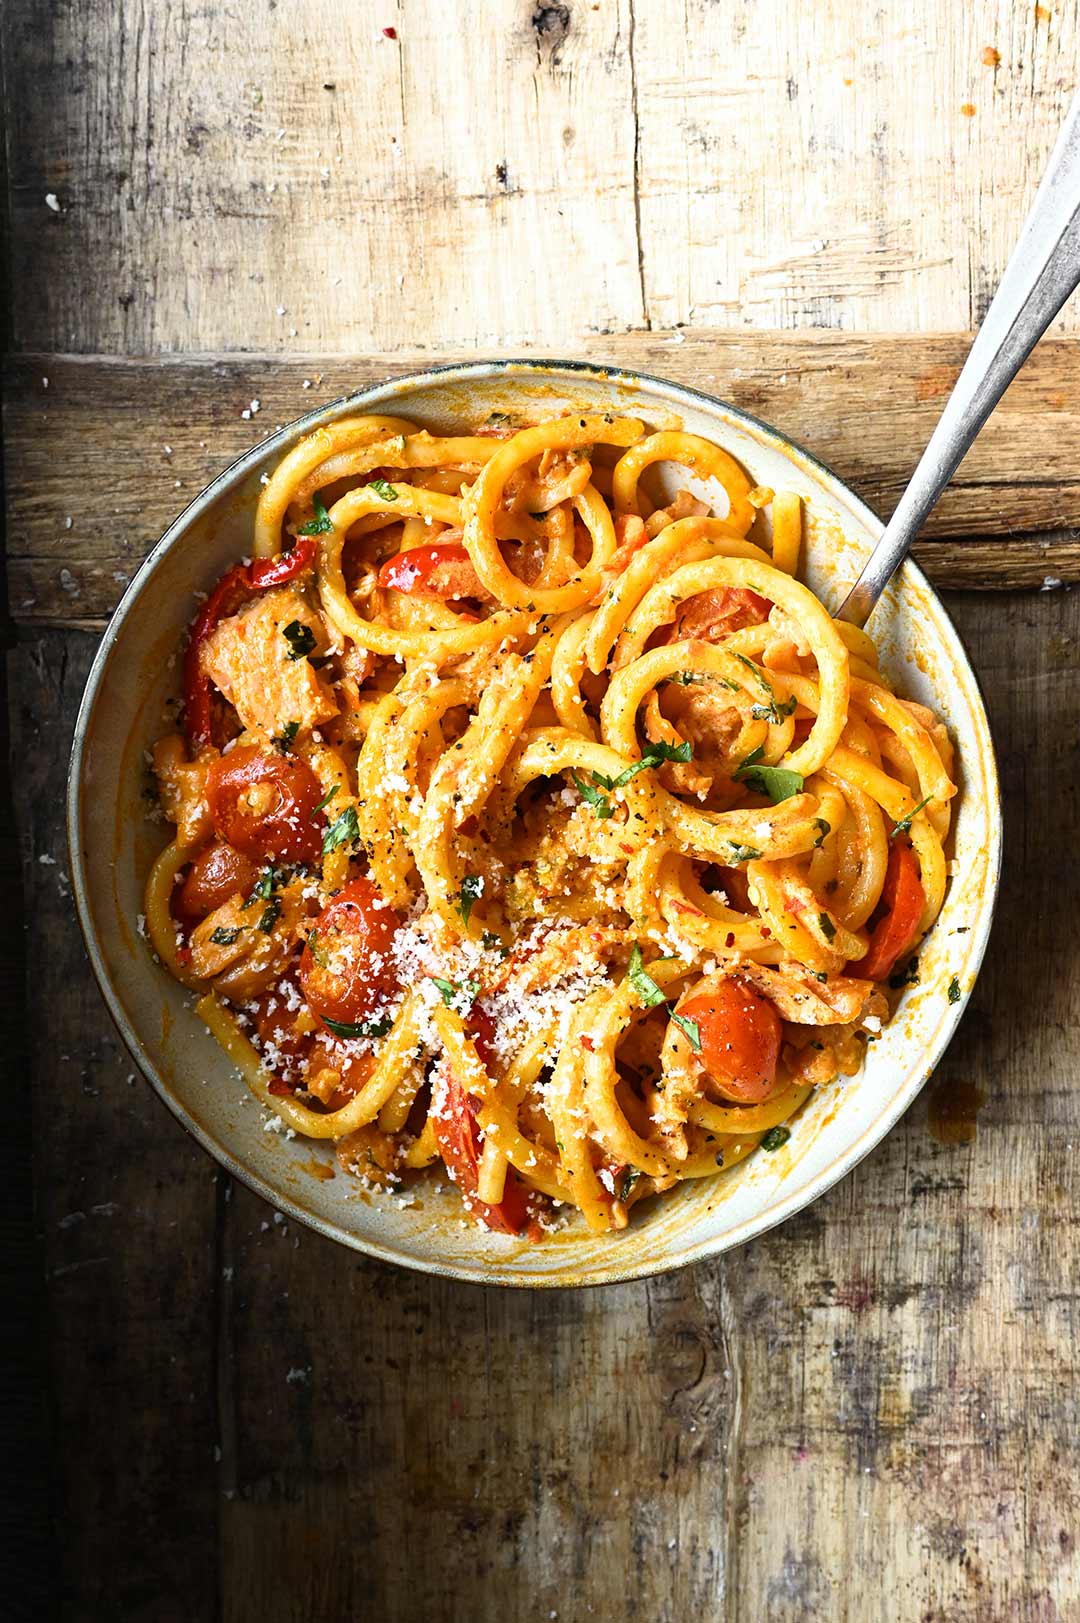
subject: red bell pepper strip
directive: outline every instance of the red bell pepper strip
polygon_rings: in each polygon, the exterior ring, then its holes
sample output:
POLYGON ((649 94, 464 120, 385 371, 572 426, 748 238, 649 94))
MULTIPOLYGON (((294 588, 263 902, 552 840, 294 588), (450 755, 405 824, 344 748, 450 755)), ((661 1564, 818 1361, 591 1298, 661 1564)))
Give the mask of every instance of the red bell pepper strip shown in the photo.
POLYGON ((480 1155, 479 1132, 475 1120, 478 1103, 450 1072, 445 1079, 445 1094, 440 1107, 432 1116, 436 1138, 442 1158, 470 1213, 491 1230, 509 1234, 520 1234, 530 1221, 525 1188, 512 1168, 508 1168, 503 1199, 498 1205, 487 1205, 477 1195, 480 1155))
POLYGON ((855 974, 874 980, 884 980, 914 942, 925 903, 925 894, 919 876, 917 859, 909 843, 896 841, 891 848, 881 899, 887 911, 873 929, 865 958, 855 961, 855 974))
POLYGON ((299 537, 291 551, 270 559, 257 559, 246 565, 236 565, 223 575, 204 603, 193 621, 185 654, 183 679, 185 732, 192 746, 203 748, 212 743, 210 681, 201 668, 202 649, 220 621, 234 614, 254 594, 297 578, 313 563, 317 544, 316 537, 299 537))

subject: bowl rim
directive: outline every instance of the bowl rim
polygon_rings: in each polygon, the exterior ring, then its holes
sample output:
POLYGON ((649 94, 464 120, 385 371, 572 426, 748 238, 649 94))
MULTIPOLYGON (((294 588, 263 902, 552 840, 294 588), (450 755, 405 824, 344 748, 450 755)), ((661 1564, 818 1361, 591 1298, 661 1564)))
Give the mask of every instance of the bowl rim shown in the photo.
POLYGON ((109 973, 91 913, 88 877, 81 847, 84 768, 93 715, 109 664, 126 625, 163 557, 183 538, 190 523, 258 468, 304 434, 354 408, 376 409, 399 394, 450 381, 487 380, 500 374, 577 377, 613 384, 642 385, 674 402, 720 411, 805 462, 874 535, 884 527, 875 512, 825 462, 770 423, 714 394, 633 368, 579 360, 526 356, 451 362, 392 377, 311 408, 233 459, 183 507, 145 557, 114 609, 92 661, 76 718, 66 789, 67 841, 76 913, 92 971, 111 1018, 132 1058, 163 1103, 218 1164, 273 1206, 327 1238, 386 1263, 466 1283, 526 1289, 598 1288, 665 1274, 720 1255, 778 1226, 825 1194, 874 1150, 919 1095, 951 1042, 981 970, 1000 892, 1003 828, 997 760, 983 689, 949 613, 919 565, 909 557, 899 571, 928 594, 955 640, 960 661, 981 706, 986 746, 981 762, 987 779, 989 838, 988 880, 967 958, 969 982, 958 1002, 947 1004, 926 1052, 933 1057, 890 1097, 860 1137, 806 1185, 712 1239, 703 1239, 668 1259, 622 1260, 613 1248, 610 1273, 578 1277, 571 1266, 558 1275, 535 1276, 498 1264, 448 1264, 349 1231, 309 1210, 251 1168, 189 1113, 141 1042, 109 973))

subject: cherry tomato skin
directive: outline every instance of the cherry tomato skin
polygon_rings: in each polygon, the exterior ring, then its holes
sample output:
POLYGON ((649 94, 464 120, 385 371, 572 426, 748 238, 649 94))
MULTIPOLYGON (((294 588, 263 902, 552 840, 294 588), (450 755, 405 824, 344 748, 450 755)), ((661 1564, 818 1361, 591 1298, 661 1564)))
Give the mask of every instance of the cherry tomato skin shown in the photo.
POLYGON ((351 881, 331 901, 314 923, 300 961, 299 977, 304 996, 310 1007, 322 1018, 342 1024, 357 1024, 376 1017, 398 983, 390 952, 401 921, 377 887, 367 877, 351 881))
POLYGON ((735 631, 766 621, 772 605, 769 600, 748 588, 722 587, 703 591, 687 601, 678 616, 677 633, 679 638, 693 637, 718 642, 735 631))
POLYGON ((466 548, 460 544, 442 542, 416 548, 394 555, 383 564, 379 572, 378 585, 407 594, 442 598, 471 597, 482 591, 466 548))
POLYGON ((529 1222, 526 1190, 512 1168, 507 1169, 503 1201, 494 1207, 477 1199, 480 1154, 479 1135, 475 1120, 476 1102, 450 1073, 445 1080, 445 1096, 440 1109, 433 1114, 435 1134, 442 1157, 470 1212, 493 1231, 519 1235, 529 1222))
POLYGON ((192 862, 182 883, 173 894, 173 913, 182 923, 196 924, 239 892, 246 897, 252 892, 259 873, 258 866, 248 856, 226 843, 216 842, 205 848, 192 862))
POLYGON ((892 845, 881 898, 887 910, 873 930, 865 958, 852 962, 855 973, 868 979, 881 980, 888 976, 897 962, 914 942, 925 903, 925 893, 922 886, 916 857, 910 845, 897 839, 892 845))
POLYGON ((780 1017, 772 1004, 749 987, 730 979, 718 983, 715 990, 690 999, 679 1005, 678 1013, 697 1024, 701 1046, 699 1061, 723 1097, 741 1104, 761 1103, 774 1092, 782 1031, 780 1017))
POLYGON ((304 761, 289 756, 267 753, 254 746, 240 746, 211 763, 207 777, 207 797, 214 826, 219 838, 252 858, 314 864, 321 853, 321 836, 313 816, 322 794, 321 784, 304 761))

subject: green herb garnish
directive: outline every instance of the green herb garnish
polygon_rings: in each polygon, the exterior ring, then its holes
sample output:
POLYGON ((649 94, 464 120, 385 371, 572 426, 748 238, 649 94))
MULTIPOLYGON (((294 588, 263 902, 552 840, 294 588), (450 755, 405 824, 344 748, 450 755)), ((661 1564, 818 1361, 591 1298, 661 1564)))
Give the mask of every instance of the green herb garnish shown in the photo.
POLYGON ((650 1007, 668 1002, 665 994, 644 968, 640 946, 635 943, 631 953, 628 969, 628 978, 632 987, 643 1004, 650 1007))
POLYGON ((322 969, 328 969, 330 963, 329 956, 320 944, 318 930, 312 929, 307 938, 307 946, 316 964, 322 969))
POLYGON ((473 905, 482 893, 484 882, 482 876, 466 873, 463 877, 461 886, 458 896, 458 910, 467 929, 473 905))
POLYGON ((948 1000, 951 1004, 955 1004, 961 1000, 962 993, 958 978, 955 974, 949 984, 947 994, 948 1000))
POLYGON ((827 941, 832 942, 836 934, 836 927, 831 917, 826 913, 823 912, 818 914, 818 923, 822 933, 825 937, 827 941))
POLYGON ((359 831, 355 806, 348 806, 325 830, 323 836, 323 856, 327 855, 336 848, 353 843, 359 838, 359 831))
POLYGON ((328 533, 333 530, 333 525, 326 508, 316 498, 313 502, 314 519, 310 521, 299 529, 298 534, 304 536, 312 536, 328 533))
POLYGON ((242 905, 242 911, 254 906, 257 900, 269 901, 275 889, 285 878, 285 870, 279 870, 269 867, 260 876, 254 886, 251 894, 242 905))
POLYGON ((750 670, 769 699, 767 704, 756 704, 751 707, 751 716, 755 719, 762 719, 776 724, 794 712, 797 707, 797 699, 793 696, 785 701, 778 701, 773 687, 754 663, 743 654, 737 653, 735 657, 750 670))
POLYGON ((481 983, 467 979, 460 982, 455 982, 432 976, 430 978, 441 993, 445 1006, 458 1012, 468 1012, 481 992, 481 983), (465 1011, 456 1008, 456 1000, 465 999, 467 1005, 465 1011))
POLYGON ((320 1016, 324 1024, 339 1038, 381 1037, 391 1029, 393 1022, 391 1017, 376 1021, 364 1021, 353 1023, 339 1022, 324 1016, 320 1016))
POLYGON ((891 840, 899 835, 909 833, 913 818, 927 805, 933 796, 926 796, 906 815, 894 823, 889 836, 891 840))
POLYGON ((827 821, 821 818, 816 818, 813 820, 814 826, 819 830, 818 837, 814 842, 815 849, 820 847, 832 831, 831 826, 827 821))
POLYGON ((273 736, 271 742, 278 751, 283 754, 288 753, 299 731, 299 721, 290 721, 285 725, 280 734, 273 736))
POLYGON ((659 741, 648 746, 641 758, 609 782, 605 780, 605 786, 614 789, 621 788, 643 770, 654 769, 666 762, 689 762, 692 758, 692 747, 689 740, 675 746, 664 741, 659 741))
POLYGON ((381 479, 376 479, 368 482, 367 488, 371 490, 386 502, 395 502, 398 498, 399 492, 395 487, 385 480, 381 479))
POLYGON ((268 902, 258 921, 257 928, 264 933, 270 933, 281 914, 281 900, 274 895, 268 902))
POLYGON ((642 1175, 641 1170, 635 1167, 627 1166, 618 1189, 617 1198, 620 1202, 625 1203, 633 1188, 642 1175))
MULTIPOLYGON (((613 815, 614 809, 611 805, 606 794, 600 789, 580 778, 577 773, 572 771, 571 778, 574 786, 582 797, 593 809, 596 815, 603 819, 609 818, 613 815)), ((599 779, 602 775, 591 774, 593 778, 599 779)))
POLYGON ((732 856, 732 862, 726 865, 732 866, 762 858, 762 852, 755 848, 732 841, 728 841, 732 856))
POLYGON ((768 1130, 761 1139, 760 1146, 764 1150, 772 1152, 780 1148, 789 1141, 791 1134, 790 1129, 783 1125, 777 1125, 768 1130))
POLYGON ((241 927, 217 927, 211 934, 209 939, 214 945, 228 946, 234 944, 241 933, 241 927))
POLYGON ((314 814, 323 809, 335 798, 339 791, 340 785, 335 783, 317 803, 313 809, 310 820, 314 820, 314 814))
POLYGON ((805 782, 801 775, 788 769, 766 765, 760 761, 764 748, 760 746, 746 757, 733 774, 734 779, 747 782, 752 788, 765 795, 775 804, 802 792, 805 782))
POLYGON ((683 1031, 691 1045, 694 1052, 700 1053, 702 1049, 699 1024, 695 1021, 676 1012, 672 1012, 671 1018, 683 1031))
POLYGON ((309 655, 316 645, 315 635, 310 628, 295 619, 283 628, 283 634, 289 645, 290 651, 288 657, 291 662, 309 655))

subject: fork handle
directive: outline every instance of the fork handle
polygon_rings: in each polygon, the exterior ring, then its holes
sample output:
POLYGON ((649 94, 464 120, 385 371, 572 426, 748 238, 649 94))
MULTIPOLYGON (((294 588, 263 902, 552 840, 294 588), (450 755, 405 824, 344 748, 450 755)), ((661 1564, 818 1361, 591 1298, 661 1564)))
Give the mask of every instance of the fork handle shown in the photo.
POLYGON ((997 290, 939 420, 898 505, 836 617, 863 626, 956 469, 1001 396, 1080 280, 1080 92, 1076 93, 1029 214, 997 290))

